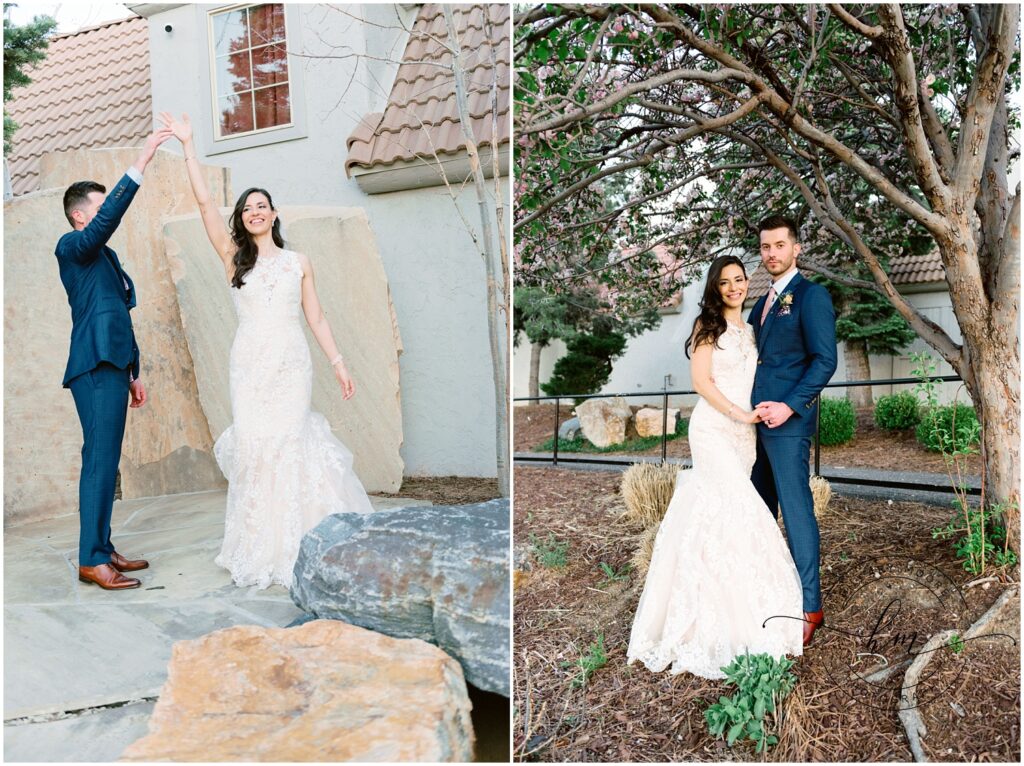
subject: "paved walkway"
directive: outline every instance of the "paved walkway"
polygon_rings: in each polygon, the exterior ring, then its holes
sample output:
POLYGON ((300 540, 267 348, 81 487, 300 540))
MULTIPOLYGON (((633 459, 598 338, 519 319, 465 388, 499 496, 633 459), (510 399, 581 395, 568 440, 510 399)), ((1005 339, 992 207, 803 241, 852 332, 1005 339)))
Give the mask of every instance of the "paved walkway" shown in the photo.
MULTIPOLYGON (((820 465, 820 474, 830 479, 833 493, 872 499, 911 501, 939 505, 950 505, 955 497, 949 492, 872 486, 869 482, 884 481, 923 485, 929 487, 946 488, 950 486, 950 480, 947 474, 839 466, 820 465)), ((660 463, 660 456, 582 453, 559 453, 559 468, 570 468, 576 470, 599 470, 622 471, 634 462, 660 463), (606 463, 576 462, 594 459, 613 461, 606 463)), ((552 452, 516 452, 514 456, 515 466, 551 467, 552 452)), ((692 466, 691 459, 669 457, 666 462, 688 468, 692 466)), ((980 488, 980 476, 965 476, 965 482, 968 487, 980 488)))
MULTIPOLYGON (((212 563, 223 539, 224 490, 117 502, 113 518, 113 541, 123 555, 148 558, 151 567, 138 573, 141 588, 114 593, 77 581, 78 514, 4 528, 4 761, 115 761, 126 746, 146 733, 147 720, 164 681, 172 643, 238 624, 285 626, 302 613, 280 585, 263 590, 234 587, 227 571, 212 563)), ((375 509, 431 504, 427 501, 393 498, 371 498, 375 509)))

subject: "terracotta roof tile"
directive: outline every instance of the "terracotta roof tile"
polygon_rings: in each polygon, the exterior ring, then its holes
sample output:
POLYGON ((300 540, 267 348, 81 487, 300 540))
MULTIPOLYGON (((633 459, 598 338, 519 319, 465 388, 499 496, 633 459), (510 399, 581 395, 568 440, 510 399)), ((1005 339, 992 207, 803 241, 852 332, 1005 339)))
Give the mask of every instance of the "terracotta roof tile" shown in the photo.
MULTIPOLYGON (((936 249, 927 254, 914 256, 896 256, 890 260, 889 276, 894 285, 905 285, 945 281, 945 274, 940 255, 936 249)), ((750 277, 747 301, 755 301, 767 293, 771 280, 764 267, 759 264, 750 277)), ((802 271, 805 276, 809 273, 802 271)))
POLYGON ((27 72, 32 81, 29 85, 14 90, 6 111, 19 125, 7 159, 14 195, 24 194, 38 189, 39 158, 47 152, 84 148, 140 145, 151 130, 152 109, 147 21, 140 17, 134 17, 51 38, 45 61, 27 72))
MULTIPOLYGON (((354 167, 369 168, 422 157, 429 159, 435 154, 455 154, 466 149, 456 104, 453 78, 449 69, 451 54, 433 38, 447 39, 447 30, 440 4, 428 4, 421 7, 408 42, 384 112, 365 115, 347 139, 346 173, 350 178, 354 167)), ((510 17, 508 4, 477 4, 455 7, 454 14, 462 46, 466 51, 468 104, 473 134, 479 144, 507 144, 510 139, 510 17), (490 88, 494 74, 489 60, 494 49, 498 90, 498 136, 493 136, 490 102, 490 88)))

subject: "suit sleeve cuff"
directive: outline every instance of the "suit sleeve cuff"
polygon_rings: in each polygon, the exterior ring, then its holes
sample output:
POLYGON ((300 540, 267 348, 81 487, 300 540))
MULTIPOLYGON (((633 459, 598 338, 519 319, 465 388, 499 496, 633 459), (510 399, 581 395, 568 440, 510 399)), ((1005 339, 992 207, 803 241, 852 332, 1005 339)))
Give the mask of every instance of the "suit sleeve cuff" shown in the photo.
POLYGON ((130 166, 127 170, 126 173, 137 185, 141 186, 143 181, 143 176, 134 166, 130 166))
POLYGON ((813 399, 808 403, 803 404, 795 399, 783 399, 782 402, 789 406, 795 416, 803 417, 813 408, 815 399, 813 399))

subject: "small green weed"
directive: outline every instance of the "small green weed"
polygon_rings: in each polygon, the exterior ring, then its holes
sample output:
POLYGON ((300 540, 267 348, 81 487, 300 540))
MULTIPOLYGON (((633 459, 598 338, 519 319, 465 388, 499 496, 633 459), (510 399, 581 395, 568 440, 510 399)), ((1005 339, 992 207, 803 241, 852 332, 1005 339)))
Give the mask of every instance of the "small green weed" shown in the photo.
POLYGON ((953 634, 949 639, 947 643, 948 645, 955 654, 962 652, 965 643, 962 637, 957 634, 953 634))
POLYGON ((540 565, 547 568, 558 569, 564 568, 567 563, 567 553, 569 546, 569 541, 558 541, 552 531, 545 540, 539 540, 534 533, 530 533, 530 542, 533 554, 540 565))
POLYGON ((598 588, 603 588, 615 582, 628 579, 628 576, 631 569, 631 564, 626 564, 617 571, 607 563, 602 561, 599 565, 600 570, 604 575, 604 580, 599 584, 598 588))
POLYGON ((563 667, 574 667, 578 669, 571 683, 572 688, 581 688, 587 683, 595 671, 607 664, 607 655, 604 643, 603 633, 598 633, 596 642, 591 644, 583 655, 573 663, 566 662, 562 663, 563 667))

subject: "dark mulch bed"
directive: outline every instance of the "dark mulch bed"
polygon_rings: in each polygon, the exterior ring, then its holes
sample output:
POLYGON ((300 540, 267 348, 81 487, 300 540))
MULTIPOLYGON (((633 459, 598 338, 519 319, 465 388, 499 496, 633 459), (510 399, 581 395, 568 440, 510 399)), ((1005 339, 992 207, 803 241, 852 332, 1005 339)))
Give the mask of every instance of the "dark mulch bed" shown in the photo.
POLYGON ((457 505, 483 502, 500 496, 497 478, 449 477, 404 477, 400 490, 396 493, 377 493, 384 497, 402 497, 428 500, 435 504, 446 505, 457 505))
MULTIPOLYGON (((598 568, 602 561, 619 571, 634 553, 638 531, 618 518, 623 508, 618 489, 621 474, 517 466, 515 473, 514 535, 518 559, 527 558, 530 534, 569 542, 567 567, 559 570, 535 566, 517 577, 514 598, 514 749, 518 760, 591 761, 763 760, 748 744, 729 748, 708 734, 702 709, 732 690, 721 682, 706 681, 688 674, 651 673, 642 666, 624 664, 629 632, 643 583, 636 577, 610 584, 598 568), (573 688, 574 663, 602 632, 609 662, 582 688, 573 688)), ((940 610, 916 609, 913 628, 925 636, 950 626, 963 630, 980 617, 1019 572, 994 571, 998 581, 965 589, 974 578, 954 559, 950 543, 931 539, 931 529, 949 521, 950 509, 911 503, 890 503, 837 496, 820 523, 826 619, 838 628, 856 623, 862 591, 871 590, 871 567, 897 569, 907 561, 941 581, 956 583, 965 600, 955 619, 940 610)), ((793 669, 800 679, 784 706, 780 742, 765 758, 772 761, 912 761, 896 706, 905 667, 869 688, 854 678, 852 665, 872 658, 852 658, 851 641, 837 631, 822 631, 793 669)), ((1020 671, 1017 647, 999 647, 975 650, 978 660, 965 653, 955 684, 921 709, 939 718, 926 739, 940 760, 1019 760, 1020 671), (952 700, 967 712, 955 735, 939 733, 952 700)), ((908 587, 901 599, 919 598, 923 589, 908 587)))
MULTIPOLYGON (((821 463, 828 466, 907 470, 921 472, 946 473, 946 463, 941 454, 928 452, 917 441, 912 431, 887 431, 879 428, 874 422, 871 410, 858 410, 855 437, 847 444, 821 447, 821 463)), ((554 405, 546 404, 514 408, 514 429, 513 444, 516 451, 530 451, 552 437, 555 412, 554 405)), ((667 444, 667 457, 691 457, 687 438, 679 438, 667 444)), ((965 473, 976 475, 981 473, 980 456, 974 455, 965 460, 965 473)), ((572 417, 570 401, 560 407, 560 421, 564 422, 572 417)), ((653 448, 635 453, 605 453, 616 454, 661 455, 661 444, 653 448)), ((684 410, 683 417, 690 413, 684 410)))

